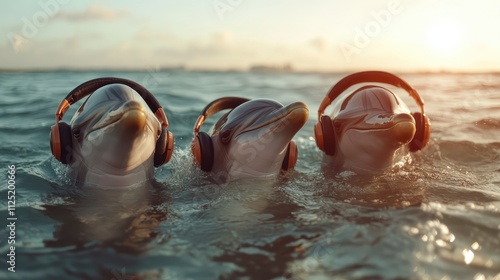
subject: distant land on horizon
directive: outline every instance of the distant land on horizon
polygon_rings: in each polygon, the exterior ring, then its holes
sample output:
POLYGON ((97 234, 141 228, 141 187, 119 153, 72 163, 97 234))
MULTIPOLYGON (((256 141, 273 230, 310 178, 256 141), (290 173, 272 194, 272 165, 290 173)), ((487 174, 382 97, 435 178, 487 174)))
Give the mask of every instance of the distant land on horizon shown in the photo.
POLYGON ((160 72, 172 71, 193 72, 236 73, 274 73, 323 74, 345 74, 370 70, 379 70, 402 74, 489 74, 500 75, 500 70, 486 71, 455 71, 446 69, 438 70, 409 70, 386 69, 382 68, 378 69, 356 69, 334 70, 301 70, 295 69, 289 62, 282 65, 278 65, 256 64, 251 66, 246 69, 228 68, 229 69, 187 67, 183 65, 173 66, 163 66, 154 68, 138 67, 115 68, 111 67, 107 68, 93 67, 86 68, 76 67, 70 67, 66 66, 62 67, 32 68, 4 68, 0 67, 0 73, 33 72, 153 72, 151 73, 160 72))

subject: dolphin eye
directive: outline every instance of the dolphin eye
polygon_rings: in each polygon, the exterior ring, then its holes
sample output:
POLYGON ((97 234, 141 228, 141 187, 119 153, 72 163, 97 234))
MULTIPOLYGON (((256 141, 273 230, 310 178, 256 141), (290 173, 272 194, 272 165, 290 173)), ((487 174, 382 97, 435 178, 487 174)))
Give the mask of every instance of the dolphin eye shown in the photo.
POLYGON ((230 142, 231 134, 231 130, 226 130, 224 131, 220 134, 220 136, 221 140, 223 144, 226 144, 230 142))
POLYGON ((79 129, 75 129, 71 132, 73 132, 73 136, 77 139, 79 139, 81 135, 81 131, 79 129))

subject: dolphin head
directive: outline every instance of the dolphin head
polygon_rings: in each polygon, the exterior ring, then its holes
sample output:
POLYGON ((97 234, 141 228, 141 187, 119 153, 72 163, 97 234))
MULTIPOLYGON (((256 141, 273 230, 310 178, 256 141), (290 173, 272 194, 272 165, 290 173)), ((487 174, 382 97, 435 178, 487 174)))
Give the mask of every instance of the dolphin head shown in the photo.
POLYGON ((70 124, 73 140, 72 162, 71 167, 73 175, 77 180, 86 184, 111 187, 132 185, 151 178, 153 170, 153 157, 157 139, 161 131, 161 125, 159 121, 143 99, 136 91, 126 85, 112 84, 98 89, 82 104, 73 117, 70 124))
POLYGON ((247 177, 261 177, 274 176, 279 173, 288 145, 294 136, 305 123, 308 117, 308 108, 303 102, 298 102, 285 106, 276 101, 268 99, 254 99, 246 102, 235 108, 221 118, 209 132, 211 136, 214 148, 214 166, 212 170, 216 176, 222 181, 247 177))
POLYGON ((408 143, 413 139, 416 128, 414 119, 405 103, 389 90, 381 87, 367 86, 357 90, 336 105, 332 118, 332 122, 336 138, 337 152, 334 156, 337 166, 341 165, 345 168, 351 169, 363 173, 377 173, 389 169, 396 163, 402 160, 404 156, 408 154, 408 143))

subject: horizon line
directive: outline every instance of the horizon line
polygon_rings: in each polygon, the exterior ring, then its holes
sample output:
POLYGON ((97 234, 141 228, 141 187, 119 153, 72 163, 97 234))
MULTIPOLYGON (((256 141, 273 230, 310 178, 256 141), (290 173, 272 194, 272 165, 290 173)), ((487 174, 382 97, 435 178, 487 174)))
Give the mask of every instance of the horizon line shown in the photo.
POLYGON ((417 69, 413 70, 391 69, 369 69, 321 70, 303 70, 271 65, 254 65, 245 69, 231 68, 224 68, 188 67, 182 65, 180 66, 164 66, 155 68, 139 67, 121 67, 117 68, 109 67, 70 67, 66 66, 54 67, 36 67, 14 68, 4 68, 0 67, 0 73, 39 72, 154 72, 178 71, 187 72, 202 72, 225 73, 285 73, 310 74, 345 74, 371 70, 379 70, 403 74, 496 74, 500 74, 500 70, 461 70, 439 69, 417 69))

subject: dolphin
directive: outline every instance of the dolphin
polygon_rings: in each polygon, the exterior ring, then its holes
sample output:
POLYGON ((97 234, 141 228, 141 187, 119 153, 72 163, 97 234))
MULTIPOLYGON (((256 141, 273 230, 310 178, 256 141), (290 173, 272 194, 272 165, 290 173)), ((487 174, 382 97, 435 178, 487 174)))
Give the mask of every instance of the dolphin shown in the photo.
POLYGON ((111 84, 100 88, 90 95, 75 113, 70 123, 73 143, 71 153, 70 174, 77 184, 109 188, 116 188, 135 185, 149 181, 153 177, 154 169, 154 158, 155 144, 162 130, 160 122, 142 97, 131 87, 121 84, 111 84))
POLYGON ((408 145, 415 135, 416 129, 416 122, 407 106, 398 96, 388 89, 380 86, 365 86, 332 101, 333 111, 330 115, 335 133, 336 151, 334 155, 324 155, 323 162, 326 166, 333 166, 336 171, 348 169, 358 173, 380 173, 391 168, 396 164, 405 160, 410 150, 408 145))
POLYGON ((278 102, 270 99, 254 99, 241 104, 222 116, 208 132, 213 144, 214 158, 212 172, 213 178, 218 182, 225 182, 245 178, 263 178, 276 177, 280 172, 289 144, 294 136, 307 121, 309 112, 307 105, 302 102, 298 102, 285 106, 278 102))

